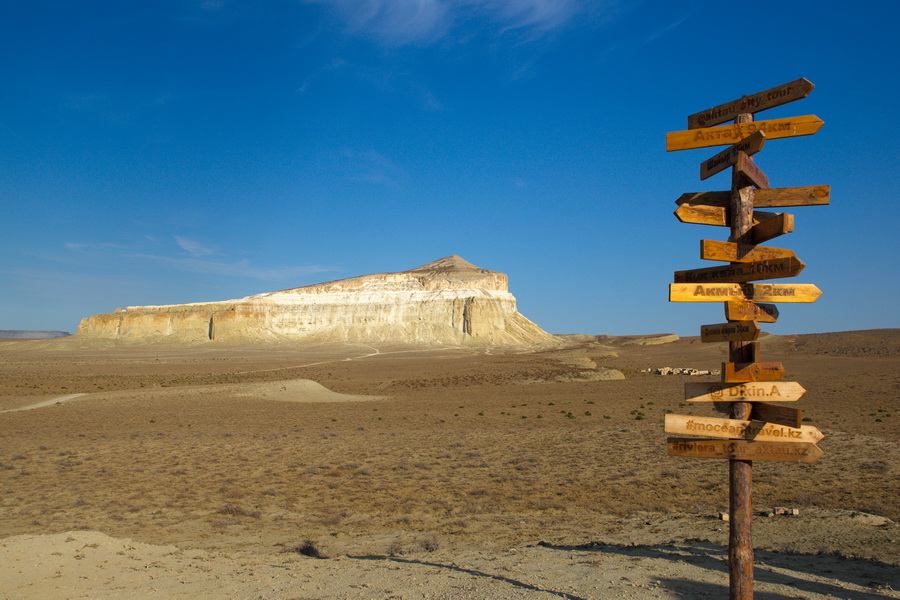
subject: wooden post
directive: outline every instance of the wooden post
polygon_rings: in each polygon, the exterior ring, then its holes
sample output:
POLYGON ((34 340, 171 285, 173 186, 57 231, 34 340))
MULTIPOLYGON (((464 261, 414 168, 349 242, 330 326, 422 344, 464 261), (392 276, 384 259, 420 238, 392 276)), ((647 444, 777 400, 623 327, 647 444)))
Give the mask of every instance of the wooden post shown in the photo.
MULTIPOLYGON (((729 583, 729 600, 753 600, 752 497, 752 461, 730 459, 729 464, 729 583)), ((730 218, 731 234, 728 241, 749 244, 754 242, 748 239, 753 225, 753 188, 749 186, 737 169, 733 167, 730 206, 730 218)), ((756 362, 758 343, 751 341, 729 341, 729 362, 756 362)), ((730 418, 735 419, 750 419, 751 402, 732 402, 730 418)), ((754 115, 747 113, 736 116, 735 124, 752 122, 754 115)))

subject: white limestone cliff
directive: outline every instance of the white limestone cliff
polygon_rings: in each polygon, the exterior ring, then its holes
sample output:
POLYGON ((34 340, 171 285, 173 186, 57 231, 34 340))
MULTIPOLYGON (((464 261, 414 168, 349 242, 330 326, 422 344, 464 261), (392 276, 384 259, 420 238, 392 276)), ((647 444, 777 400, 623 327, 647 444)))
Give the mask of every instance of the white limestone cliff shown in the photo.
POLYGON ((368 275, 274 292, 253 295, 239 300, 159 306, 135 306, 82 319, 77 336, 142 341, 218 341, 235 342, 275 340, 461 345, 558 345, 559 341, 517 312, 515 299, 508 291, 508 280, 505 274, 479 268, 454 255, 408 271, 368 275))

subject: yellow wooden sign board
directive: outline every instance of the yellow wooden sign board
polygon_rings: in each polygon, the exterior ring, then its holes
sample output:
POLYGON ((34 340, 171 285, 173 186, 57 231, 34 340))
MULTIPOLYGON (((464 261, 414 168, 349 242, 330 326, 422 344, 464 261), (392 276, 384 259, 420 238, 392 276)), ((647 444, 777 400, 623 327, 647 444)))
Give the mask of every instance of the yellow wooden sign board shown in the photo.
POLYGON ((803 262, 793 257, 788 257, 752 262, 748 262, 697 269, 678 271, 674 272, 674 283, 680 283, 739 282, 743 282, 792 277, 797 275, 806 267, 803 262))
POLYGON ((741 439, 757 441, 776 441, 817 443, 826 436, 816 427, 807 425, 796 428, 762 421, 715 418, 668 414, 665 417, 665 432, 684 435, 695 435, 731 439, 741 439))
POLYGON ((710 240, 700 240, 700 258, 704 260, 710 260, 747 263, 787 258, 797 258, 793 250, 754 245, 710 240))
POLYGON ((825 124, 815 114, 795 117, 757 121, 746 123, 725 125, 666 133, 666 151, 675 151, 711 147, 732 144, 750 136, 757 131, 761 131, 765 134, 767 139, 777 139, 813 135, 825 124))
POLYGON ((757 322, 753 321, 738 321, 723 324, 705 325, 701 326, 701 342, 705 343, 733 341, 752 341, 757 339, 761 331, 757 322))
POLYGON ((776 323, 779 315, 778 307, 773 304, 759 304, 748 301, 729 301, 725 303, 725 318, 731 321, 757 321, 767 323, 776 323))
POLYGON ((698 284, 684 283, 674 283, 669 285, 669 301, 676 302, 716 302, 737 300, 767 302, 806 303, 815 302, 823 293, 813 284, 773 284, 769 283, 753 284, 727 283, 698 284))
MULTIPOLYGON (((755 420, 764 421, 770 423, 783 425, 794 428, 801 428, 803 411, 796 408, 762 402, 753 402, 751 405, 751 410, 750 419, 755 420)), ((717 409, 720 405, 715 405, 717 409)), ((728 405, 730 413, 730 405, 728 405)))
POLYGON ((752 402, 767 401, 790 402, 799 400, 807 391, 799 383, 787 381, 766 382, 729 383, 721 382, 688 382, 684 384, 685 400, 691 402, 752 402))
POLYGON ((687 120, 687 127, 691 130, 720 124, 733 119, 743 113, 754 113, 805 98, 815 86, 804 78, 797 80, 760 92, 742 97, 727 103, 690 115, 687 120))
POLYGON ((722 365, 722 373, 724 382, 728 383, 739 382, 749 382, 772 381, 781 380, 784 376, 784 368, 781 362, 754 362, 746 363, 724 362, 722 365))
POLYGON ((806 442, 761 442, 737 440, 703 439, 691 438, 667 438, 667 455, 685 457, 731 459, 757 461, 776 461, 814 463, 825 453, 814 444, 806 442))
MULTIPOLYGON (((673 213, 679 221, 683 223, 708 225, 725 227, 729 226, 726 208, 722 207, 697 204, 683 203, 673 213)), ((776 213, 761 211, 753 211, 753 224, 757 224, 776 217, 781 213, 776 213)))
MULTIPOLYGON (((759 189, 753 191, 753 208, 775 208, 799 206, 826 205, 830 204, 830 186, 826 185, 798 187, 759 189)), ((721 192, 698 192, 682 194, 675 202, 679 205, 685 204, 727 207, 730 203, 731 191, 721 192)))

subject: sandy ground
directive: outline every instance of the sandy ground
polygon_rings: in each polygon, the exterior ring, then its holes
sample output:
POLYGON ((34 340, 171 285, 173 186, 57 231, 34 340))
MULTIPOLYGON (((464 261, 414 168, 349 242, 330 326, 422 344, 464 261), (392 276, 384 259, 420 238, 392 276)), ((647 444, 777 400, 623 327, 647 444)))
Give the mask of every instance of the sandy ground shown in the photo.
MULTIPOLYGON (((727 508, 727 469, 725 462, 665 457, 662 416, 668 412, 699 415, 713 411, 682 402, 684 377, 659 377, 641 371, 654 366, 718 368, 724 349, 689 339, 657 346, 601 337, 553 352, 418 351, 357 346, 181 347, 100 345, 71 340, 0 342, 0 598, 138 598, 719 598, 727 596, 727 524, 714 516, 727 508), (623 372, 626 380, 602 381, 605 368, 623 372)), ((810 422, 825 431, 824 456, 817 464, 754 463, 756 598, 900 598, 900 512, 898 407, 900 336, 896 330, 769 338, 763 342, 763 360, 783 360, 791 378, 810 390, 800 402, 810 422), (800 516, 761 516, 773 506, 800 507, 800 516)))

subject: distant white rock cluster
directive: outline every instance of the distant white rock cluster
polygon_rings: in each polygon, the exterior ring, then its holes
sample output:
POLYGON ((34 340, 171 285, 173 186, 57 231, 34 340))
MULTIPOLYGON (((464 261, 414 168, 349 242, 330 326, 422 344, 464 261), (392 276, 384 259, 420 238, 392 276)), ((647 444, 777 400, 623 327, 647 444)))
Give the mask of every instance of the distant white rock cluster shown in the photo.
POLYGON ((562 343, 517 312, 515 299, 508 291, 508 279, 505 274, 476 267, 458 256, 453 255, 408 271, 368 275, 280 291, 258 294, 237 300, 160 306, 134 306, 82 319, 77 336, 141 341, 156 340, 181 341, 236 341, 295 340, 325 342, 397 343, 406 344, 556 346, 562 343))
POLYGON ((642 372, 651 372, 657 375, 686 375, 691 376, 714 375, 720 375, 720 370, 702 370, 691 368, 663 367, 658 367, 656 368, 651 368, 643 369, 642 372))

